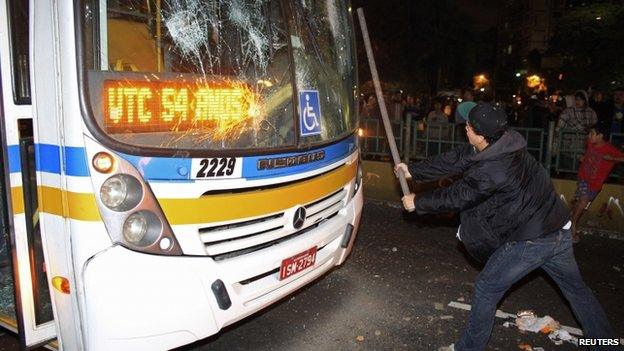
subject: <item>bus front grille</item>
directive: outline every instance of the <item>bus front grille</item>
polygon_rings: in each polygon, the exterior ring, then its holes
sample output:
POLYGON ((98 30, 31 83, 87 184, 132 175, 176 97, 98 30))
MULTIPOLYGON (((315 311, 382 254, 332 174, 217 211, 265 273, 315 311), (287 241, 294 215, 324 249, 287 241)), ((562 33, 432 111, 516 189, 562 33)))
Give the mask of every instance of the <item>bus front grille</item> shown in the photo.
POLYGON ((232 223, 201 228, 199 230, 200 239, 204 244, 207 255, 217 260, 235 257, 259 250, 299 236, 317 227, 323 222, 335 216, 345 206, 347 193, 344 187, 335 192, 304 205, 306 212, 306 220, 304 226, 298 230, 293 228, 291 224, 292 218, 286 216, 284 212, 258 218, 244 220, 232 223))

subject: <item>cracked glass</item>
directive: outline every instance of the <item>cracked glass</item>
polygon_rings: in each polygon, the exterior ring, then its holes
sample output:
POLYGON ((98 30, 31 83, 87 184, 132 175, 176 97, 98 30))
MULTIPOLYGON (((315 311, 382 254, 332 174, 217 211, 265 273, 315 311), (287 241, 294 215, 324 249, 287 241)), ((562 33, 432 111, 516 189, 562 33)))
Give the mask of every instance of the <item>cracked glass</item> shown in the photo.
POLYGON ((82 2, 83 9, 88 88, 92 114, 98 127, 110 138, 126 144, 171 149, 194 149, 209 150, 286 148, 333 140, 353 131, 355 124, 353 109, 353 90, 355 86, 355 73, 350 15, 343 1, 306 1, 296 4, 274 0, 90 0, 82 2), (297 90, 318 90, 321 126, 319 133, 309 137, 298 137, 300 125, 297 90))
POLYGON ((321 128, 320 133, 307 136, 301 140, 301 144, 310 144, 340 137, 351 132, 356 128, 357 122, 354 107, 354 101, 356 93, 356 63, 350 9, 344 1, 320 0, 298 0, 291 3, 293 15, 290 19, 291 37, 295 67, 295 82, 297 91, 318 91, 321 115, 320 120, 321 128))

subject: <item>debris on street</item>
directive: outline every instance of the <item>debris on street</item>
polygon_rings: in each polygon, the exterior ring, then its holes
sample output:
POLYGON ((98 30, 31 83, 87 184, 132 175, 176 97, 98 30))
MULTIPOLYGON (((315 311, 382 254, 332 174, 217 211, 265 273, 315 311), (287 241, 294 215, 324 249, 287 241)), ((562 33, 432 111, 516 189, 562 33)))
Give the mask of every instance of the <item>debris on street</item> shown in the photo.
POLYGON ((515 324, 519 330, 547 334, 550 340, 557 345, 562 345, 565 341, 578 346, 578 339, 570 334, 567 330, 562 329, 561 324, 548 315, 540 318, 531 310, 519 311, 515 320, 515 324))
POLYGON ((533 311, 520 311, 516 320, 516 325, 519 330, 534 332, 540 332, 545 334, 549 334, 551 332, 560 328, 560 324, 551 317, 547 315, 541 318, 538 318, 533 311))
POLYGON ((565 330, 559 329, 552 331, 549 335, 550 340, 557 345, 562 345, 564 341, 565 342, 568 342, 578 346, 578 339, 565 330))

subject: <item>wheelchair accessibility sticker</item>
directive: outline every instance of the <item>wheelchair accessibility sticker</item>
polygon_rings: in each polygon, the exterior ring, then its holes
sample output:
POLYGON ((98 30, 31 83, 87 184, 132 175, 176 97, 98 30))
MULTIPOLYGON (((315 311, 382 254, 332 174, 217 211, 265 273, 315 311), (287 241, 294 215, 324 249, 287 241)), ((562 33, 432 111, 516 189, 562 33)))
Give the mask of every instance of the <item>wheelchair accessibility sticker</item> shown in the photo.
POLYGON ((300 117, 300 132, 301 136, 308 136, 321 134, 322 130, 321 125, 321 115, 319 95, 318 90, 301 90, 299 93, 299 104, 301 112, 300 117))

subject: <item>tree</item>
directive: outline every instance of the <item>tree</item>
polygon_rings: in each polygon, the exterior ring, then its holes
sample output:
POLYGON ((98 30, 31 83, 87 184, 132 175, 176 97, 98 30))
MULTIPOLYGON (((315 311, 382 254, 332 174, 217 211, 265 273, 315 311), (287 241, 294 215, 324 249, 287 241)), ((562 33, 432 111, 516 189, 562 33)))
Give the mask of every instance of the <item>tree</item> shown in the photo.
MULTIPOLYGON (((410 1, 392 0, 376 1, 353 0, 354 8, 363 7, 367 18, 367 23, 381 80, 403 82, 423 90, 428 90, 433 93, 444 87, 459 87, 465 85, 476 71, 476 60, 478 47, 476 37, 469 25, 470 20, 458 9, 456 0, 432 0, 410 1)), ((371 79, 358 26, 357 31, 360 81, 371 79)))
POLYGON ((618 84, 624 85, 624 6, 611 3, 596 3, 585 6, 573 6, 558 22, 551 43, 551 54, 560 55, 563 59, 562 71, 564 79, 561 83, 561 87, 569 91, 594 85, 600 86, 604 88, 618 84))

